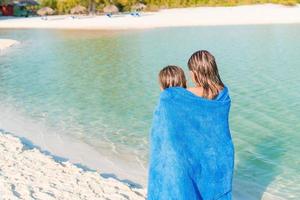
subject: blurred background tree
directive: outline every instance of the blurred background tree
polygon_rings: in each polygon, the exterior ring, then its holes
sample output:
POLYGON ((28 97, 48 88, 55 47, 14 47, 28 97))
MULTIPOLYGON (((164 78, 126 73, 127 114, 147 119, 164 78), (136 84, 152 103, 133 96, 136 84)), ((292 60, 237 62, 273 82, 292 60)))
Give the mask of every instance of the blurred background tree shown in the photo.
MULTIPOLYGON (((41 5, 42 7, 47 6, 52 8, 56 10, 58 14, 69 13, 70 9, 78 5, 81 5, 87 8, 87 9, 90 14, 94 14, 98 12, 101 12, 103 8, 107 5, 111 5, 112 4, 117 6, 121 12, 127 11, 131 11, 132 6, 138 3, 142 3, 147 5, 147 10, 155 11, 164 8, 177 8, 184 7, 207 6, 227 6, 246 5, 250 4, 271 3, 281 4, 289 6, 293 6, 300 2, 300 0, 40 0, 41 5)), ((0 0, 0 2, 5 2, 11 0, 0 0)))

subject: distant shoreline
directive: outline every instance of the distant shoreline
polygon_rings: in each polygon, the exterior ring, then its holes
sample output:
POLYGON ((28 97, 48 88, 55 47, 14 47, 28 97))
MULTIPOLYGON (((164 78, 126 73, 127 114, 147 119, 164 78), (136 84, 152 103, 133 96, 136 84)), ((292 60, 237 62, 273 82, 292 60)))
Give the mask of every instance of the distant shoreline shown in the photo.
POLYGON ((67 15, 48 16, 48 20, 43 20, 39 17, 21 18, 10 18, 0 17, 0 29, 8 28, 15 29, 73 29, 96 30, 116 30, 139 29, 143 29, 169 27, 203 26, 232 25, 243 25, 266 24, 287 24, 300 23, 300 5, 292 6, 286 6, 274 4, 259 4, 257 5, 246 5, 230 7, 209 7, 183 8, 162 10, 158 12, 146 12, 141 14, 141 17, 134 17, 129 14, 116 15, 111 18, 104 16, 81 16, 77 19, 73 19, 67 15))

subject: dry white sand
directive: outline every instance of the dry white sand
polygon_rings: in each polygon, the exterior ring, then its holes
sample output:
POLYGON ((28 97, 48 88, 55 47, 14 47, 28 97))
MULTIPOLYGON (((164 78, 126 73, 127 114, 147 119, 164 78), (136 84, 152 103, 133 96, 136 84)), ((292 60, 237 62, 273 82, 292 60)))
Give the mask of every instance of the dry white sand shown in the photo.
POLYGON ((208 7, 188 8, 163 10, 153 13, 143 13, 141 17, 134 17, 128 14, 126 15, 115 16, 111 18, 104 16, 96 16, 92 17, 88 16, 77 19, 72 19, 68 16, 54 16, 48 17, 48 20, 42 20, 38 17, 28 18, 13 18, 2 20, 0 20, 0 28, 45 28, 68 29, 100 29, 104 30, 115 29, 142 29, 147 28, 170 27, 190 26, 213 25, 230 25, 253 24, 295 23, 300 23, 300 7, 299 5, 291 7, 281 5, 267 4, 260 5, 255 5, 231 7, 208 7))
POLYGON ((41 199, 45 200, 52 199, 64 199, 68 200, 85 199, 89 200, 104 199, 110 199, 114 200, 123 199, 145 199, 146 193, 145 189, 139 189, 131 187, 124 183, 112 178, 103 178, 97 172, 85 171, 68 162, 64 162, 60 163, 55 161, 52 157, 42 153, 37 149, 28 149, 21 143, 20 139, 9 134, 1 132, 0 133, 0 200, 17 199, 41 199))
POLYGON ((5 49, 10 47, 19 43, 18 41, 9 39, 0 39, 0 51, 4 50, 5 49))

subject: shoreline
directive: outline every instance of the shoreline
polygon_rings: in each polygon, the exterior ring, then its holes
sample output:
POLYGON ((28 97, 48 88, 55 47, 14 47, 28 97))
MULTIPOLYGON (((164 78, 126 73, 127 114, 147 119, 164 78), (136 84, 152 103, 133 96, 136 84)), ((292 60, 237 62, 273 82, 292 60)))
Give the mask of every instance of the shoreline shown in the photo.
POLYGON ((112 199, 135 199, 137 200, 146 198, 146 189, 138 188, 110 176, 105 177, 97 172, 79 167, 67 161, 58 161, 50 154, 45 153, 34 147, 26 145, 23 140, 11 134, 11 133, 0 130, 0 167, 1 171, 0 178, 0 193, 3 198, 9 198, 13 197, 28 198, 57 199, 55 198, 64 199, 101 199, 105 198, 112 199))
POLYGON ((137 163, 133 163, 131 158, 124 157, 122 160, 109 152, 103 152, 96 149, 92 146, 76 138, 74 138, 70 135, 63 134, 46 126, 42 122, 29 119, 26 114, 7 104, 0 105, 1 114, 0 112, 0 129, 4 130, 11 133, 15 136, 26 140, 26 144, 32 147, 45 151, 51 152, 51 155, 54 155, 62 160, 67 160, 73 164, 77 164, 83 167, 97 170, 98 173, 115 177, 116 179, 130 183, 132 185, 138 186, 146 188, 147 172, 140 167, 137 163))
POLYGON ((23 18, 10 17, 6 18, 0 17, 0 29, 54 29, 67 29, 72 30, 76 29, 91 30, 117 30, 140 29, 145 29, 171 27, 207 26, 230 25, 248 25, 271 24, 291 24, 300 23, 300 5, 292 6, 286 6, 274 4, 258 4, 254 5, 244 5, 232 7, 206 7, 184 8, 178 8, 163 10, 156 12, 148 12, 142 13, 141 17, 134 17, 127 14, 116 15, 111 18, 104 16, 80 16, 79 19, 71 19, 69 15, 48 16, 48 20, 43 20, 39 17, 23 18))

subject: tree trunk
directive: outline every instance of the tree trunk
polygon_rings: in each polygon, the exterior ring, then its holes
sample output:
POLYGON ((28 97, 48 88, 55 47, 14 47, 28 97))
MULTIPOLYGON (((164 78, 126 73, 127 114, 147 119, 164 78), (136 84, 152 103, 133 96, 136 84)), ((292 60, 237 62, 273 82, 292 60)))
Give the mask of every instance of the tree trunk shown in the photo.
POLYGON ((89 0, 88 7, 88 11, 90 15, 94 15, 95 13, 95 1, 93 0, 89 0))

